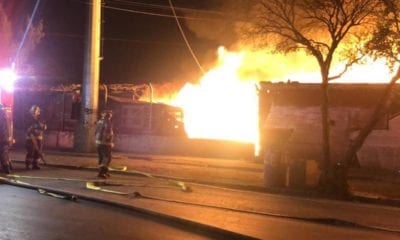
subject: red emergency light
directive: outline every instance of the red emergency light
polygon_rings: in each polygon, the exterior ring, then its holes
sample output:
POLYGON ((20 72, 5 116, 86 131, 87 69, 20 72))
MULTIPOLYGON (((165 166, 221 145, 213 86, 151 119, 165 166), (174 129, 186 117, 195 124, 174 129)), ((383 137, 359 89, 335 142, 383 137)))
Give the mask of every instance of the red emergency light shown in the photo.
POLYGON ((14 90, 14 84, 17 78, 17 76, 13 70, 9 69, 1 69, 0 72, 0 88, 1 88, 6 91, 11 92, 14 90))
POLYGON ((12 70, 8 69, 2 69, 4 70, 0 70, 0 104, 4 106, 3 107, 5 111, 8 125, 11 130, 11 139, 13 139, 12 132, 13 134, 13 114, 14 92, 13 94, 14 86, 14 82, 16 81, 17 77, 15 73, 12 70))
POLYGON ((1 70, 0 71, 0 102, 3 106, 11 108, 13 107, 13 97, 14 83, 17 79, 17 75, 10 69, 3 69, 1 70))

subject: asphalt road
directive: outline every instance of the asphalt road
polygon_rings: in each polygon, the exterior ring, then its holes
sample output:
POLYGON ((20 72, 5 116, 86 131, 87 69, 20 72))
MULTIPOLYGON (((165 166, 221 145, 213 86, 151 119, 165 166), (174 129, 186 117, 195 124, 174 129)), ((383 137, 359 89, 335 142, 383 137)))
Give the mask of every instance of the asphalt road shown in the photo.
POLYGON ((143 239, 147 240, 154 239, 221 239, 221 236, 209 236, 212 234, 204 234, 198 233, 193 229, 187 230, 176 224, 164 221, 138 213, 82 200, 75 202, 43 195, 33 190, 6 185, 0 185, 1 203, 3 207, 0 212, 0 240, 56 240, 78 239, 82 240, 115 239, 143 239))
MULTIPOLYGON (((129 168, 126 172, 111 171, 112 177, 105 182, 109 185, 100 185, 104 190, 116 192, 93 191, 87 188, 87 182, 96 182, 96 165, 97 161, 95 157, 82 157, 53 155, 46 160, 54 167, 44 166, 40 171, 26 171, 20 162, 15 160, 14 179, 36 185, 67 192, 124 205, 130 206, 134 209, 127 211, 120 208, 79 199, 78 203, 46 196, 29 189, 0 185, 0 198, 6 209, 0 212, 0 231, 0 239, 213 239, 234 239, 225 235, 173 221, 168 221, 168 216, 190 221, 258 239, 381 239, 400 239, 400 208, 362 203, 337 201, 326 199, 306 198, 239 190, 187 182, 192 191, 183 191, 174 178, 191 179, 207 178, 222 182, 243 181, 251 182, 261 174, 250 165, 244 171, 232 166, 226 169, 227 162, 207 164, 199 160, 185 159, 181 161, 155 158, 139 160, 135 159, 115 159, 113 165, 125 165, 129 168), (81 166, 77 169, 55 166, 58 164, 81 166), (156 175, 146 176, 136 171, 145 171, 156 175), (161 173, 169 178, 154 177, 161 173), (135 197, 133 192, 140 193, 142 197, 135 197), (213 164, 224 164, 214 168, 213 164), (78 235, 70 235, 76 231, 78 235)), ((16 160, 21 158, 15 155, 16 160)))

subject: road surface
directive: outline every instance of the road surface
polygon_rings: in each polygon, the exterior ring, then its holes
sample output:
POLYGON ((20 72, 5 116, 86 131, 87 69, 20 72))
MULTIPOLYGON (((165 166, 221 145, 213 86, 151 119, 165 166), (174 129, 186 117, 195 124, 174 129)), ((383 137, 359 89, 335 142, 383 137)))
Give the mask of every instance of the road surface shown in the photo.
MULTIPOLYGON (((138 161, 130 159, 122 161, 116 160, 112 164, 128 166, 127 171, 112 171, 110 180, 102 181, 96 179, 96 159, 83 157, 78 161, 76 157, 65 156, 62 162, 59 156, 47 159, 53 166, 46 166, 38 171, 25 171, 21 162, 14 161, 14 173, 18 176, 6 176, 10 180, 19 180, 19 187, 1 184, 0 193, 5 196, 7 211, 0 213, 1 219, 6 219, 6 228, 2 228, 3 239, 99 239, 99 226, 103 226, 100 231, 104 239, 155 239, 241 239, 287 239, 400 239, 400 208, 396 207, 322 199, 297 197, 234 189, 197 182, 182 181, 190 179, 194 180, 202 177, 201 172, 195 170, 200 162, 187 160, 178 164, 169 162, 167 169, 155 159, 145 162, 147 173, 137 170, 143 170, 138 161), (56 193, 72 193, 78 197, 78 203, 38 193, 31 189, 32 185, 56 193), (101 191, 88 188, 88 183, 96 185, 101 191), (86 233, 86 235, 70 236, 73 231, 86 233), (49 226, 57 230, 53 232, 44 226, 49 226), (32 202, 38 211, 32 212, 32 202), (29 216, 27 223, 22 216, 29 216), (81 213, 80 217, 75 217, 76 212, 81 213), (32 184, 28 188, 23 183, 32 184), (115 227, 120 227, 120 231, 115 231, 115 227), (34 228, 36 233, 29 235, 34 228), (154 218, 159 221, 154 225, 154 218), (148 172, 156 174, 150 176, 148 172), (158 175, 162 171, 164 176, 158 175)), ((235 176, 230 170, 225 173, 222 166, 213 167, 206 165, 205 170, 220 172, 215 182, 233 181, 235 176)), ((259 172, 249 167, 242 171, 231 167, 238 177, 254 174, 250 181, 257 178, 259 172)))
POLYGON ((76 202, 59 199, 39 194, 33 190, 4 185, 0 185, 1 201, 3 207, 0 213, 1 224, 0 229, 0 240, 33 240, 56 239, 60 240, 69 239, 91 240, 106 239, 142 239, 146 240, 155 239, 221 239, 221 235, 215 235, 204 233, 199 233, 192 229, 187 230, 183 227, 175 223, 165 221, 149 216, 143 214, 114 207, 82 200, 76 202))

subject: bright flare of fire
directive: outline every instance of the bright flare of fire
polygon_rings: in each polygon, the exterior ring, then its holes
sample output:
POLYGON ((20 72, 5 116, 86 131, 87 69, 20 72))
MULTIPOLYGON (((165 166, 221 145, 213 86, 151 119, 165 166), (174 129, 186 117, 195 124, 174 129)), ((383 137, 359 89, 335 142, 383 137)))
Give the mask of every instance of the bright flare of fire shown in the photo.
MULTIPOLYGON (((343 75, 338 79, 333 80, 332 83, 349 83, 347 84, 356 83, 388 83, 390 80, 393 74, 389 69, 387 65, 383 59, 379 59, 374 61, 368 57, 363 64, 357 64, 353 66, 343 75)), ((286 75, 286 79, 292 79, 304 83, 321 83, 321 76, 318 71, 312 72, 296 72, 290 73, 286 75)), ((333 76, 338 75, 345 68, 344 64, 337 64, 333 69, 330 75, 333 76)))
POLYGON ((174 104, 179 106, 184 109, 185 128, 190 138, 217 139, 256 143, 258 139, 258 98, 256 88, 256 81, 248 79, 240 79, 238 72, 243 60, 244 55, 241 53, 231 53, 220 47, 219 52, 219 62, 218 66, 206 73, 201 79, 199 84, 186 84, 175 99, 174 104))
MULTIPOLYGON (((200 79, 199 84, 193 84, 187 83, 181 90, 171 104, 182 107, 184 111, 184 119, 186 131, 190 138, 215 139, 254 143, 257 150, 258 138, 258 99, 256 85, 259 81, 284 82, 289 80, 307 83, 321 83, 321 78, 317 62, 311 57, 302 52, 286 55, 272 55, 262 51, 254 52, 244 50, 240 52, 229 52, 220 46, 219 51, 219 60, 217 66, 209 71, 200 79)), ((383 60, 376 61, 368 60, 364 64, 353 66, 339 79, 333 82, 348 83, 387 83, 390 79, 392 74, 383 60)), ((332 76, 339 73, 344 69, 344 64, 335 64, 332 69, 332 76)))

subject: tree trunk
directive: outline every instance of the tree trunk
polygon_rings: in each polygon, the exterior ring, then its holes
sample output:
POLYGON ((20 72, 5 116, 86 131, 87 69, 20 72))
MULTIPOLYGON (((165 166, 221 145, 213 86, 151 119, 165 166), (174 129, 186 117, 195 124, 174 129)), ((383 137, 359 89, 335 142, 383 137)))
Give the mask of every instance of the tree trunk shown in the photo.
POLYGON ((354 158, 359 150, 363 145, 366 139, 373 129, 376 124, 385 113, 387 113, 391 103, 390 95, 396 83, 400 77, 400 67, 399 67, 389 83, 386 87, 383 94, 378 102, 376 106, 373 114, 365 126, 361 130, 359 134, 355 140, 350 143, 348 148, 343 159, 340 163, 336 169, 335 173, 336 185, 340 188, 345 188, 346 192, 348 187, 347 182, 347 177, 351 162, 354 158))
MULTIPOLYGON (((330 137, 329 114, 329 109, 328 86, 328 81, 327 76, 324 76, 323 75, 323 79, 321 87, 322 95, 321 111, 322 131, 322 138, 323 158, 320 165, 321 171, 321 180, 320 185, 323 191, 329 191, 330 181, 330 137)), ((322 73, 324 75, 328 75, 326 74, 322 73)))

